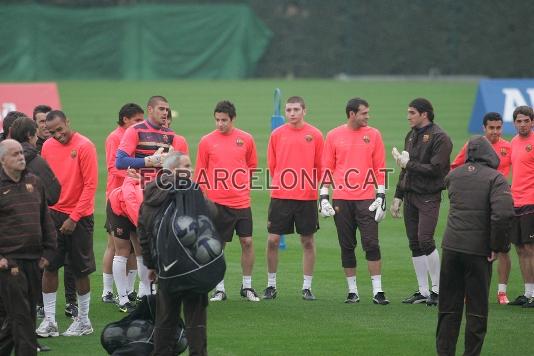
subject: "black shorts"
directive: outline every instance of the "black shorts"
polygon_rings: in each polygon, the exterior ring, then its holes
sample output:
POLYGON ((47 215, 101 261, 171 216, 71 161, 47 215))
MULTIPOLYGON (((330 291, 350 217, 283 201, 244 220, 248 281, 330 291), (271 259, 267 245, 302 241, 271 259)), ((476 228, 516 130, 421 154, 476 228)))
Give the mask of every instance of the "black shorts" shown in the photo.
POLYGON ((530 244, 534 242, 534 213, 528 213, 530 214, 519 215, 514 217, 512 225, 512 231, 510 237, 512 243, 516 245, 530 244))
POLYGON ((213 220, 216 229, 222 242, 231 242, 234 234, 234 231, 240 238, 252 236, 253 230, 253 224, 251 208, 234 209, 220 204, 215 203, 217 211, 216 217, 213 220))
POLYGON ((130 232, 136 232, 136 227, 127 217, 115 214, 112 209, 110 204, 108 201, 106 209, 106 218, 108 223, 109 229, 110 234, 115 237, 124 240, 130 240, 130 232))
POLYGON ((374 199, 366 200, 346 200, 336 199, 332 201, 335 212, 334 219, 339 241, 341 248, 354 249, 356 246, 356 230, 359 229, 363 251, 369 251, 378 248, 379 244, 378 239, 378 223, 374 220, 375 212, 369 210, 369 206, 373 203, 374 199))
POLYGON ((292 234, 296 231, 299 235, 308 236, 313 234, 319 229, 317 200, 295 200, 271 198, 268 213, 268 220, 267 229, 269 233, 279 235, 288 234, 292 234))
POLYGON ((58 231, 64 222, 70 215, 63 213, 54 210, 50 210, 52 219, 56 228, 57 234, 58 249, 54 257, 47 268, 50 271, 55 271, 65 265, 66 258, 73 273, 77 277, 82 277, 88 275, 96 270, 95 258, 93 248, 93 241, 94 219, 92 215, 81 218, 77 223, 75 229, 71 235, 64 235, 58 231))

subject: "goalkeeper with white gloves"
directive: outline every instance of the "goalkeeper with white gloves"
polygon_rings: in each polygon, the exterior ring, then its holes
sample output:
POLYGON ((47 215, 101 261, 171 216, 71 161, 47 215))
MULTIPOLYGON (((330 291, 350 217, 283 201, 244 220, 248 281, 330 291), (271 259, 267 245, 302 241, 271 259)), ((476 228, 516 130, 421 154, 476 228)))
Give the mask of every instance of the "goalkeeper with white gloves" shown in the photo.
POLYGON ((369 104, 361 98, 355 98, 348 101, 346 108, 347 122, 329 132, 326 138, 323 153, 323 186, 320 190, 320 215, 324 217, 334 216, 341 252, 341 258, 348 285, 348 294, 344 303, 356 303, 360 300, 356 280, 356 229, 360 230, 362 248, 365 252, 372 283, 372 300, 374 304, 385 305, 389 303, 385 296, 381 283, 381 257, 378 236, 378 223, 384 219, 386 214, 385 177, 385 150, 380 131, 368 125, 369 115, 369 104), (333 187, 333 205, 329 201, 329 184, 333 187))

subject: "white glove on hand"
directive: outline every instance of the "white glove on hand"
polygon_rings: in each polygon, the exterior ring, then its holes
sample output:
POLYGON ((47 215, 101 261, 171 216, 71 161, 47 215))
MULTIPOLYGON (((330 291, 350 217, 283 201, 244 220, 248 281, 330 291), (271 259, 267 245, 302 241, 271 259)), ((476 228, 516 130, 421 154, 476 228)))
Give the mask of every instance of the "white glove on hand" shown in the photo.
POLYGON ((328 187, 322 187, 320 190, 320 207, 319 211, 322 217, 325 218, 330 217, 335 215, 335 211, 332 206, 330 202, 329 203, 328 187))
POLYGON ((393 202, 390 208, 390 212, 393 217, 396 218, 400 218, 402 217, 401 213, 402 199, 396 198, 394 198, 393 202))
POLYGON ((407 151, 403 151, 400 154, 398 150, 395 146, 392 151, 392 155, 395 160, 397 165, 402 169, 406 168, 406 166, 410 159, 409 157, 409 153, 407 151))
POLYGON ((167 154, 163 152, 164 148, 160 147, 153 155, 145 157, 144 159, 145 163, 145 167, 161 167, 163 163, 163 161, 167 154))
POLYGON ((375 201, 369 206, 369 211, 376 211, 375 216, 375 221, 378 222, 382 221, 385 217, 386 213, 386 206, 385 187, 383 186, 378 186, 376 197, 375 201))

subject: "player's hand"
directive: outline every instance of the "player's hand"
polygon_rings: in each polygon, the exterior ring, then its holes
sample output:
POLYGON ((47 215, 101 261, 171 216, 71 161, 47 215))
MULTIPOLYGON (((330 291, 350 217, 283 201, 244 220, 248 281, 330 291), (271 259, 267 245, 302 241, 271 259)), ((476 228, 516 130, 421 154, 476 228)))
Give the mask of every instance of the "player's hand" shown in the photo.
POLYGON ((398 198, 394 198, 393 202, 390 208, 390 212, 393 218, 400 218, 402 217, 401 213, 402 199, 398 198))
POLYGON ((140 174, 136 170, 132 168, 128 168, 126 174, 129 177, 135 179, 140 180, 141 178, 140 174))
POLYGON ((409 157, 409 153, 407 151, 403 151, 400 154, 398 150, 395 146, 392 151, 392 155, 395 160, 397 165, 402 169, 406 168, 406 166, 410 159, 409 157))
POLYGON ((153 155, 145 157, 144 159, 145 163, 145 167, 161 167, 163 163, 163 161, 167 154, 163 152, 164 148, 160 147, 153 155))
POLYGON ((385 188, 383 185, 379 186, 378 187, 377 192, 375 200, 369 207, 369 211, 375 211, 375 221, 378 222, 382 221, 385 218, 386 214, 386 205, 385 188))
POLYGON ((332 206, 329 200, 329 196, 328 194, 329 192, 328 187, 322 187, 320 190, 320 207, 319 211, 322 217, 325 218, 330 217, 335 215, 335 211, 332 206))
POLYGON ((41 257, 38 264, 39 268, 42 270, 49 266, 49 262, 45 257, 41 257))
POLYGON ((62 225, 59 230, 62 234, 67 235, 71 235, 75 229, 77 224, 77 223, 72 220, 71 218, 67 218, 62 225))
POLYGON ((157 273, 155 269, 148 269, 148 277, 149 281, 150 281, 154 283, 157 281, 157 273))
POLYGON ((0 270, 6 270, 8 267, 8 260, 5 258, 1 258, 0 261, 0 270))

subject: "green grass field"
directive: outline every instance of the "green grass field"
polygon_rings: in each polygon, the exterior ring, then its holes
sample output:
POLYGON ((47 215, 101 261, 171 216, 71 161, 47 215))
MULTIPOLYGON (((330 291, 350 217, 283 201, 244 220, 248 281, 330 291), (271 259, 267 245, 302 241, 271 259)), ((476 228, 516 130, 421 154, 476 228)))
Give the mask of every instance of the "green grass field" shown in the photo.
MULTIPOLYGON (((217 355, 435 355, 434 346, 437 310, 421 305, 403 305, 400 301, 416 289, 416 282, 402 220, 393 220, 390 215, 379 225, 383 268, 382 275, 383 287, 392 304, 385 306, 372 305, 371 283, 362 251, 358 248, 358 285, 361 302, 355 305, 343 304, 347 292, 333 220, 321 220, 321 230, 316 234, 317 258, 313 286, 318 301, 303 302, 300 295, 302 280, 300 243, 296 236, 287 236, 288 250, 281 252, 278 276, 278 299, 269 302, 251 303, 240 300, 239 290, 241 282, 240 249, 238 242, 230 243, 226 251, 227 266, 226 285, 229 299, 223 303, 210 305, 208 309, 209 354, 217 355)), ((301 94, 307 102, 307 121, 321 129, 324 133, 346 121, 344 110, 347 99, 359 95, 369 101, 371 109, 370 125, 381 130, 386 147, 389 167, 395 167, 389 153, 394 145, 401 146, 408 128, 406 112, 408 102, 419 95, 429 98, 434 104, 437 123, 447 131, 454 140, 454 156, 468 136, 467 127, 476 91, 476 82, 388 82, 360 81, 348 82, 319 80, 277 81, 254 81, 74 82, 60 82, 59 86, 63 108, 75 129, 93 140, 99 151, 100 179, 96 208, 95 253, 99 269, 92 276, 92 299, 90 316, 95 330, 94 335, 77 338, 58 338, 42 341, 53 349, 52 355, 105 355, 100 345, 100 332, 105 325, 124 316, 113 306, 100 303, 102 286, 101 261, 106 242, 104 223, 104 190, 106 178, 104 147, 104 139, 116 125, 118 109, 126 102, 136 102, 144 107, 150 95, 164 95, 180 116, 173 121, 172 128, 187 139, 194 159, 199 138, 214 128, 212 112, 215 103, 223 98, 233 101, 237 108, 237 126, 253 134, 256 140, 260 167, 265 167, 265 153, 273 108, 272 97, 274 88, 280 87, 285 97, 301 94)), ((529 354, 531 349, 532 311, 524 309, 497 305, 494 300, 496 289, 496 272, 491 292, 489 327, 483 352, 488 355, 529 354)), ((261 292, 267 283, 265 257, 268 192, 257 191, 253 193, 254 235, 256 259, 252 285, 261 292)), ((513 298, 523 292, 516 256, 512 252, 513 260, 509 296, 513 298)), ((443 203, 436 239, 440 243, 448 208, 446 197, 443 203)), ((62 333, 71 322, 58 309, 58 321, 62 333)), ((388 203, 392 201, 393 189, 388 190, 388 203)), ((463 350, 461 336, 459 352, 463 350)), ((59 298, 58 308, 64 303, 59 298)), ((398 173, 392 181, 394 187, 398 173)))

